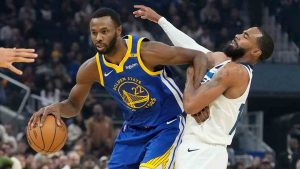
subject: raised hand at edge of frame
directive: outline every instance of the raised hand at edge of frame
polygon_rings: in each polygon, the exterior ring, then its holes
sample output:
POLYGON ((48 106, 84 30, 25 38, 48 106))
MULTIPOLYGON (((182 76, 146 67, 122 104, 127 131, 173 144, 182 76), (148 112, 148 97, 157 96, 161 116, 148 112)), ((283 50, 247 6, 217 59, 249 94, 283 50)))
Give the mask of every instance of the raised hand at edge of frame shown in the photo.
POLYGON ((151 8, 143 5, 134 5, 134 8, 137 10, 132 13, 134 14, 136 18, 139 17, 143 19, 147 19, 153 22, 158 23, 158 21, 162 16, 160 15, 155 11, 151 8))
POLYGON ((34 49, 30 49, 20 48, 19 49, 15 48, 0 48, 0 67, 5 68, 6 68, 19 75, 22 75, 23 72, 19 69, 14 66, 13 63, 20 62, 27 63, 31 63, 35 61, 35 59, 37 56, 34 49))

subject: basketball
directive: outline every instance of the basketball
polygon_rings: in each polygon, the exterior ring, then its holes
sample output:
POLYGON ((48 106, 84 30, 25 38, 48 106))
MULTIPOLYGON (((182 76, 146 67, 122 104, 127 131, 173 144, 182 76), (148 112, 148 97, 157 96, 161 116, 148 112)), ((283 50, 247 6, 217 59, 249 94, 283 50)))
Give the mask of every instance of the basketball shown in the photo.
POLYGON ((52 153, 59 151, 64 145, 67 139, 67 128, 63 121, 61 127, 57 125, 55 116, 49 114, 46 118, 44 123, 42 127, 41 128, 38 122, 33 128, 30 128, 28 124, 27 129, 27 130, 26 134, 28 142, 32 149, 36 151, 37 152, 45 154, 52 153))

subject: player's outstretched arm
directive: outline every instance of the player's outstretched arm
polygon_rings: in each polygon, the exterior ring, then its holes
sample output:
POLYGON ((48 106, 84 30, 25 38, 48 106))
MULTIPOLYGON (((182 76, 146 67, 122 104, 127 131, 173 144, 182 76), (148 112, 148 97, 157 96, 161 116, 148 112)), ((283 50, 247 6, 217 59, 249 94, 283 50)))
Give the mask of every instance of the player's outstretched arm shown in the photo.
POLYGON ((142 5, 134 5, 134 7, 137 10, 132 13, 137 17, 141 17, 143 19, 147 19, 153 22, 158 23, 170 39, 175 46, 176 46, 202 51, 200 52, 207 53, 211 51, 200 45, 194 40, 190 37, 178 29, 164 18, 152 9, 146 6, 142 5))
POLYGON ((30 63, 34 62, 36 57, 37 57, 37 54, 36 54, 34 49, 27 49, 19 48, 21 49, 13 48, 0 48, 0 67, 5 68, 6 68, 19 75, 21 75, 23 72, 15 67, 14 68, 13 63, 19 62, 30 63))
POLYGON ((99 81, 99 76, 96 64, 94 60, 96 59, 93 57, 82 64, 78 71, 76 81, 76 85, 72 88, 68 98, 62 102, 53 104, 40 109, 38 112, 34 113, 29 122, 30 123, 30 127, 32 127, 36 124, 39 119, 39 117, 43 117, 41 119, 41 125, 43 124, 48 114, 52 114, 56 117, 57 123, 60 127, 61 123, 61 116, 67 118, 69 118, 75 116, 80 112, 87 97, 89 93, 91 87, 94 82, 99 81))
POLYGON ((194 69, 196 70, 194 75, 195 85, 196 86, 198 87, 207 70, 208 64, 208 60, 206 55, 202 52, 195 50, 188 49, 179 47, 171 46, 158 42, 152 41, 148 41, 150 42, 143 42, 141 46, 141 56, 144 63, 146 67, 150 70, 157 70, 157 68, 161 67, 164 65, 171 65, 188 64, 193 65, 194 69))

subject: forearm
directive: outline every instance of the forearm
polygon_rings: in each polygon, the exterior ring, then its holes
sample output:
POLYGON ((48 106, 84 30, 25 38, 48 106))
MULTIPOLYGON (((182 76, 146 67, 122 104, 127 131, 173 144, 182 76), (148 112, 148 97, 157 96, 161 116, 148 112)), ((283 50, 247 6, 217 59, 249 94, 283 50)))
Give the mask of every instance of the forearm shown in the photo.
POLYGON ((61 116, 65 118, 70 118, 75 116, 80 113, 81 107, 80 108, 73 103, 70 99, 67 99, 57 104, 61 104, 61 116))
POLYGON ((201 81, 204 77, 207 71, 208 67, 208 59, 206 55, 202 53, 202 54, 197 55, 193 60, 193 65, 195 73, 194 76, 194 87, 198 88, 200 86, 201 82, 201 81))
POLYGON ((204 53, 207 53, 211 51, 200 45, 187 35, 181 31, 179 30, 169 22, 163 17, 161 17, 158 22, 158 23, 170 39, 175 46, 183 47, 185 48, 192 49, 200 51, 204 53))
POLYGON ((195 94, 196 90, 193 84, 189 82, 187 82, 184 90, 183 97, 183 103, 184 109, 187 114, 192 114, 197 113, 194 111, 195 109, 193 105, 194 101, 193 95, 195 94))

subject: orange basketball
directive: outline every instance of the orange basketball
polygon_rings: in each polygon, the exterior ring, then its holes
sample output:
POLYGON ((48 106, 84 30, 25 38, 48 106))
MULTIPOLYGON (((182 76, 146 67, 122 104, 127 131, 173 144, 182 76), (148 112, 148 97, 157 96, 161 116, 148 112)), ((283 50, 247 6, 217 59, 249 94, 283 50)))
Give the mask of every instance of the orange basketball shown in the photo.
POLYGON ((62 126, 60 127, 56 124, 56 120, 55 116, 51 115, 48 115, 42 127, 39 126, 39 123, 32 128, 31 129, 28 125, 26 134, 29 145, 37 152, 47 154, 47 153, 51 153, 59 151, 64 145, 67 139, 67 129, 66 125, 62 122, 62 126))

